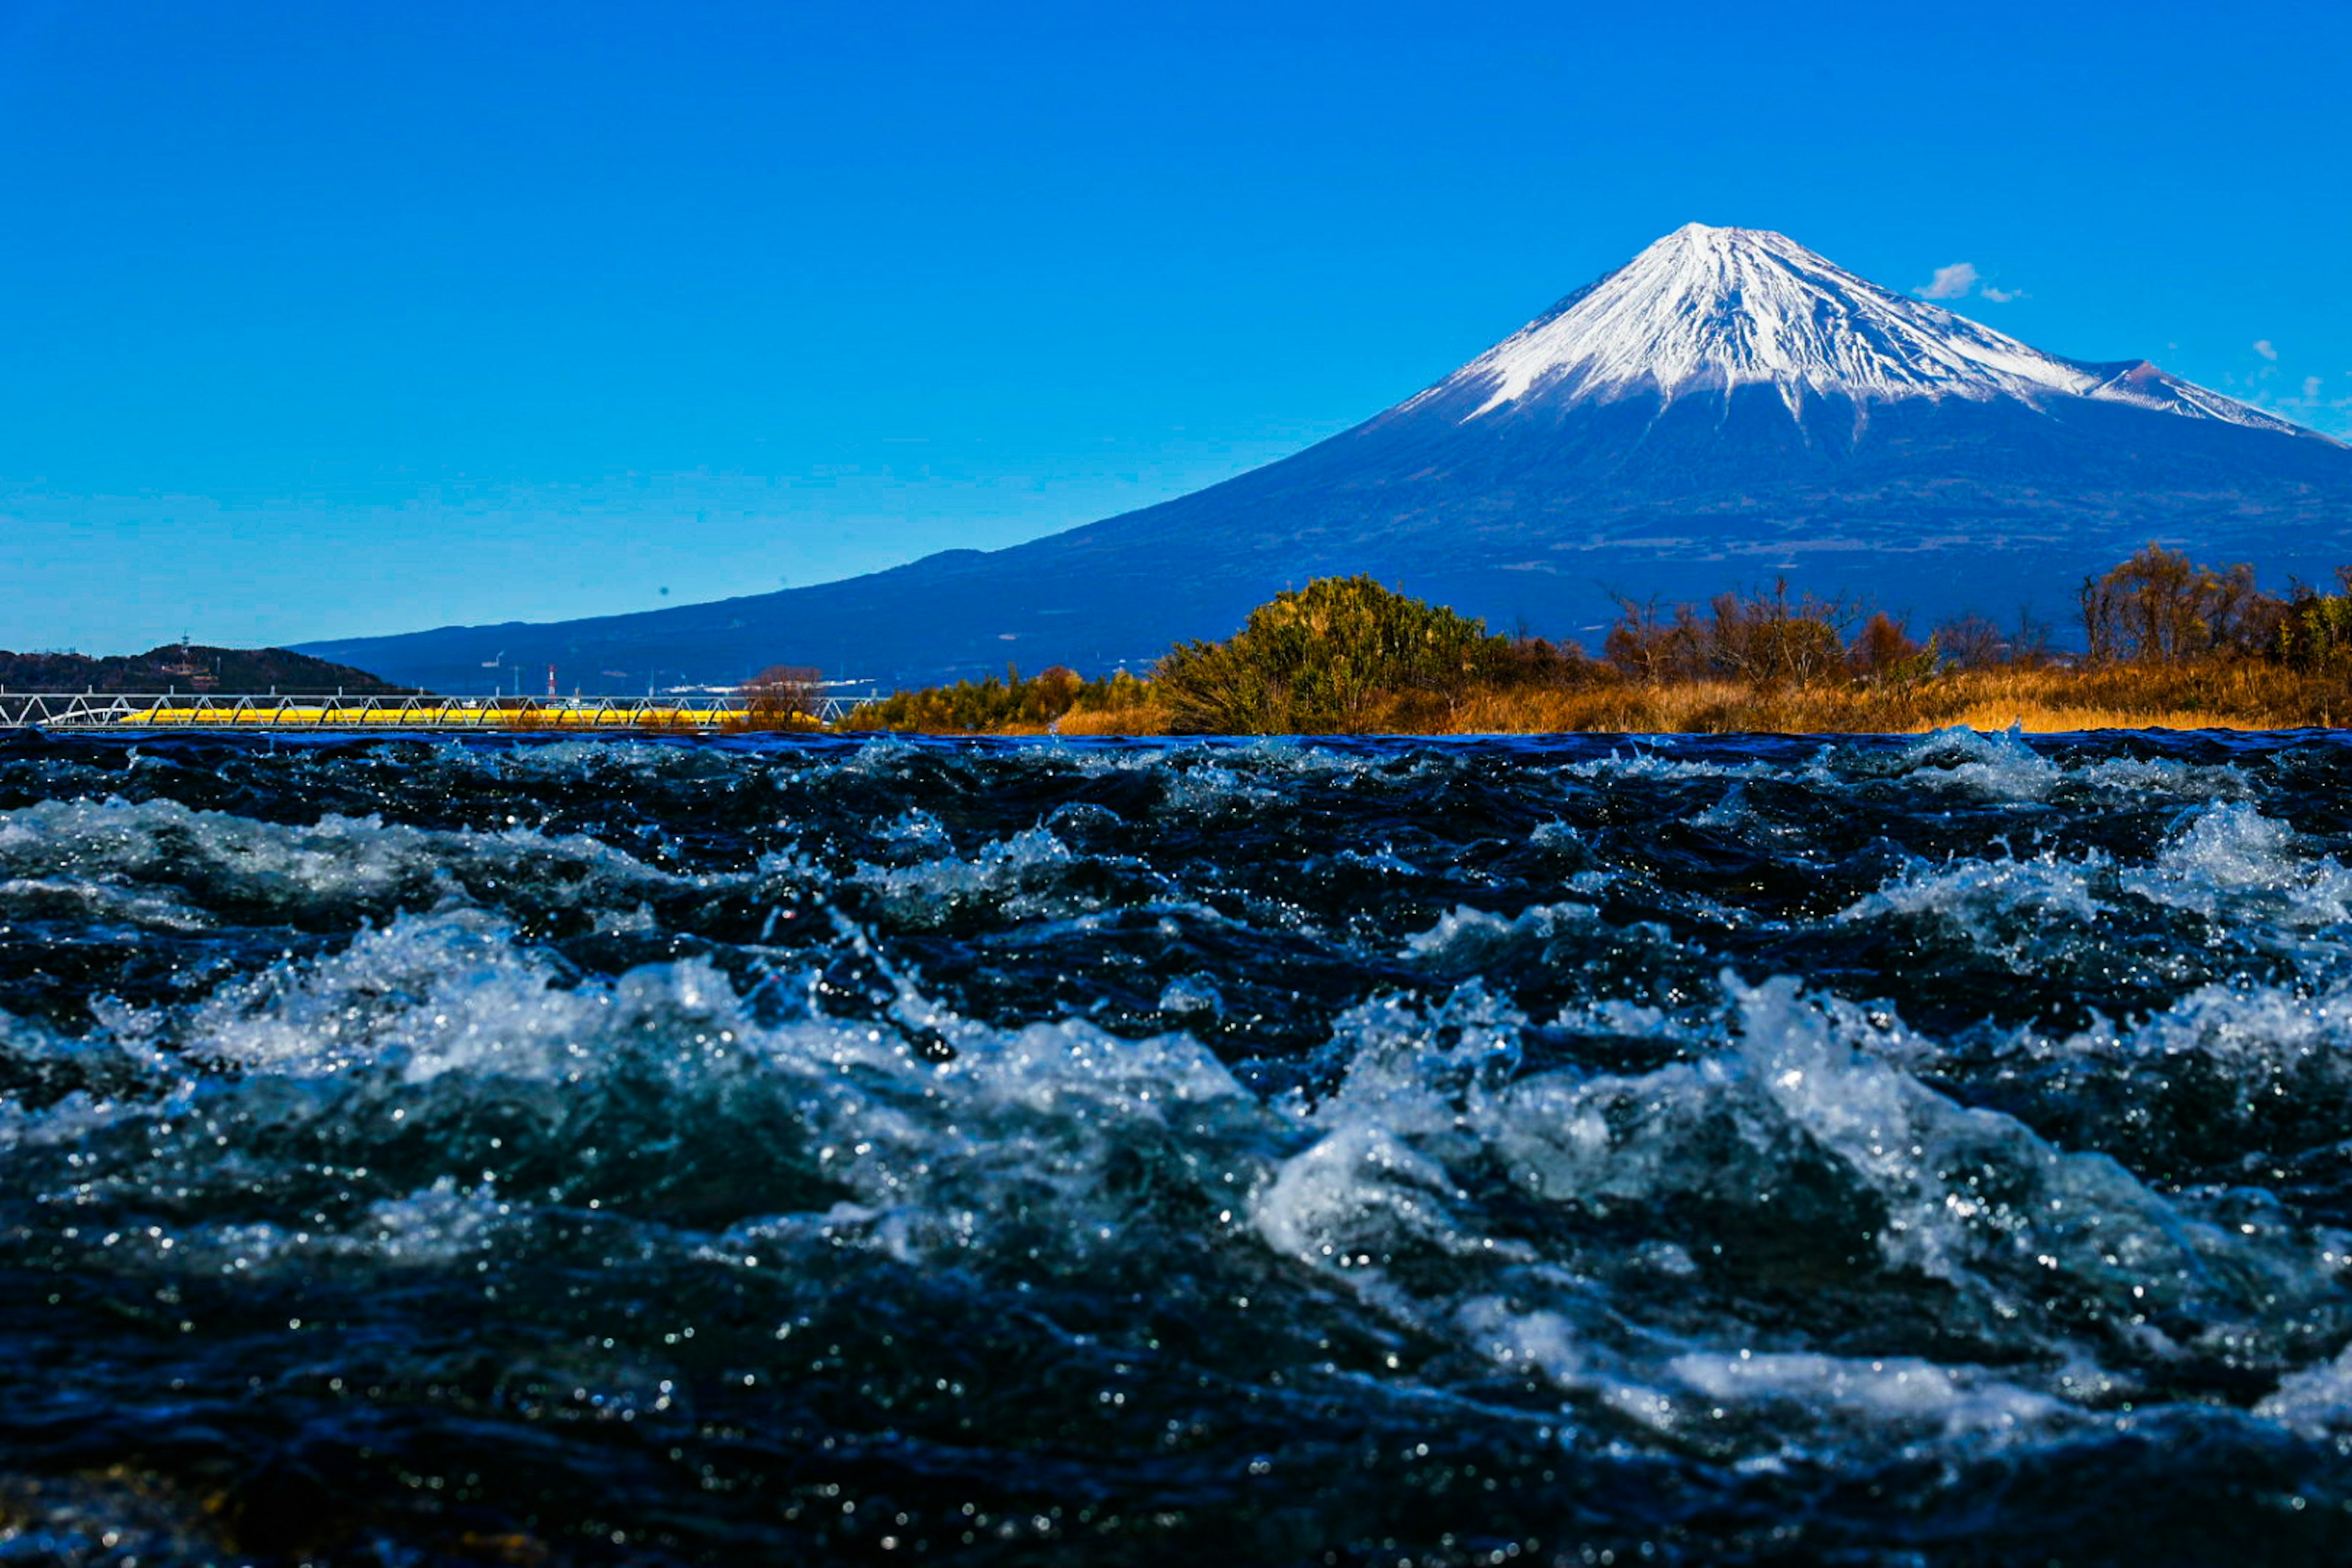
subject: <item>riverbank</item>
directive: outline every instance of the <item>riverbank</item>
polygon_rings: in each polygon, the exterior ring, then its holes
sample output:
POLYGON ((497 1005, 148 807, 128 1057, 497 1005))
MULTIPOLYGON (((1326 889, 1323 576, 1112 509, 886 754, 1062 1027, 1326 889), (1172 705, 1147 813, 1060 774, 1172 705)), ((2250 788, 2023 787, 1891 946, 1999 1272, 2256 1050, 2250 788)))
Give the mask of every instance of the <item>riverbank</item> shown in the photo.
MULTIPOLYGON (((1649 681, 1601 679, 1577 688, 1476 688, 1454 697, 1408 693, 1374 705, 1353 732, 1436 735, 1622 732, 1667 734, 1780 733, 1920 733, 1953 726, 2042 733, 2107 730, 2273 730, 2337 727, 2352 716, 2352 681, 2268 666, 2212 663, 2183 666, 2013 668, 1951 671, 1905 684, 1758 687, 1731 680, 1649 681)), ((894 722, 877 706, 853 713, 842 727, 950 734, 1163 735, 1187 732, 1169 706, 1153 700, 1150 683, 1135 682, 1129 701, 1071 708, 1049 717, 1012 713, 991 721, 957 723, 950 702, 936 702, 929 724, 894 722)))
POLYGON ((2274 730, 2336 726, 2352 709, 2352 596, 2301 593, 2286 601, 2253 594, 2242 567, 2221 575, 2152 548, 2083 590, 2089 650, 2080 658, 2053 650, 2050 628, 2026 621, 2008 633, 1973 617, 1946 624, 1922 644, 1883 613, 1858 620, 1851 607, 1771 589, 1717 596, 1706 610, 1628 604, 1595 658, 1575 645, 1488 635, 1483 623, 1398 595, 1368 578, 1326 579, 1276 596, 1224 642, 1179 644, 1143 679, 1125 673, 1092 681, 1064 668, 900 693, 853 710, 841 728, 938 733, 1164 734, 1917 733, 1953 726, 2050 733, 2095 730, 2274 730))

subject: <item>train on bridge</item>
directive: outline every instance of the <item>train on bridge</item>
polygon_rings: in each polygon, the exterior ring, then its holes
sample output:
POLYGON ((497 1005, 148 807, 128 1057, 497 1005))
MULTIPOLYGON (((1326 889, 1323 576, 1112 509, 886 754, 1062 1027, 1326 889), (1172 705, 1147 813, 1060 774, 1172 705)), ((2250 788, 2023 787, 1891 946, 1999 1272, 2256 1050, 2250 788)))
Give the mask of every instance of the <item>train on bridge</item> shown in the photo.
POLYGON ((0 693, 0 730, 171 731, 413 731, 608 732, 733 732, 807 731, 837 721, 855 707, 850 699, 829 696, 803 706, 755 696, 605 697, 487 697, 170 694, 92 694, 0 693))

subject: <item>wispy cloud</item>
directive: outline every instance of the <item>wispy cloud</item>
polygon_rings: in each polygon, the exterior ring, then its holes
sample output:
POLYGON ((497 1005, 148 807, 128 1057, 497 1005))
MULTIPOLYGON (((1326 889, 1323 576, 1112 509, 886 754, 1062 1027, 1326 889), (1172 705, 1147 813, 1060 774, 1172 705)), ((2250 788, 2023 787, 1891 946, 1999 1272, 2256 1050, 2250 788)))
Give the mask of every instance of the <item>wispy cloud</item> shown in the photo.
POLYGON ((1929 300, 1955 300, 1967 296, 1979 281, 1979 274, 1973 264, 1963 261, 1937 268, 1929 284, 1912 290, 1919 297, 1929 300))
MULTIPOLYGON (((2352 440, 2352 395, 2326 396, 2326 378, 2312 374, 2301 379, 2299 395, 2273 396, 2263 391, 2255 391, 2251 400, 2340 439, 2352 440)), ((2258 381, 2276 374, 2275 365, 2265 365, 2254 377, 2258 381)))
POLYGON ((2000 287, 1985 278, 1973 263, 1962 261, 1936 268, 1930 282, 1911 290, 1916 296, 1931 300, 1951 300, 1966 298, 1972 292, 1988 301, 2004 303, 2028 297, 2022 290, 2000 287))
POLYGON ((2272 341, 2266 339, 2254 342, 2252 346, 2254 352, 2266 360, 2273 362, 2278 360, 2279 354, 2272 341))

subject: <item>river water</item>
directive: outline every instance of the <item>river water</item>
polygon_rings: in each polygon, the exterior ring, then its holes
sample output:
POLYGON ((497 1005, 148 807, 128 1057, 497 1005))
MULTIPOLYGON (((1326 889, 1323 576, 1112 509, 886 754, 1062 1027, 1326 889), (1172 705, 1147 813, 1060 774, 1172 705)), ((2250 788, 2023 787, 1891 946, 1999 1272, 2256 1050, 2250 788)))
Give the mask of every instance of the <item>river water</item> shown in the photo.
POLYGON ((1262 742, 42 739, 0 742, 0 1558, 9 1563, 2297 1563, 2352 1556, 2352 746, 2325 736, 2037 738, 1948 732, 1923 739, 1262 742))

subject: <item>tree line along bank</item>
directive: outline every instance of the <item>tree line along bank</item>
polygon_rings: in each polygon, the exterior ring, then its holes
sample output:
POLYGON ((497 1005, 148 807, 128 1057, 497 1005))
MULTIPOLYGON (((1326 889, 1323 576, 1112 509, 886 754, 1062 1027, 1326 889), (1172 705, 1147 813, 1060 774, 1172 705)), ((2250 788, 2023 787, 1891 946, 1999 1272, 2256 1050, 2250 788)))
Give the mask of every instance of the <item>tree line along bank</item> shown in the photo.
POLYGON ((1623 599, 1596 657, 1572 642, 1491 634, 1482 621, 1398 594, 1367 576, 1320 579, 1262 605, 1230 638, 1179 644, 1143 679, 1125 672, 1091 679, 1062 668, 898 693, 855 710, 842 729, 978 733, 1449 733, 1558 731, 1885 732, 1964 723, 2048 729, 2124 727, 2286 728, 2334 724, 2352 712, 2352 567, 2328 594, 2299 584, 2284 596, 2261 591, 2248 564, 2216 570, 2154 543, 2079 588, 2082 652, 2060 652, 2053 627, 2024 616, 2005 628, 1978 615, 1948 619, 1920 641, 1903 620, 1849 601, 1793 592, 1785 582, 1672 605, 1623 599))

